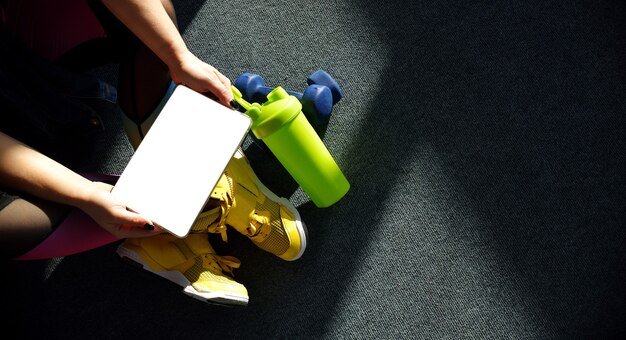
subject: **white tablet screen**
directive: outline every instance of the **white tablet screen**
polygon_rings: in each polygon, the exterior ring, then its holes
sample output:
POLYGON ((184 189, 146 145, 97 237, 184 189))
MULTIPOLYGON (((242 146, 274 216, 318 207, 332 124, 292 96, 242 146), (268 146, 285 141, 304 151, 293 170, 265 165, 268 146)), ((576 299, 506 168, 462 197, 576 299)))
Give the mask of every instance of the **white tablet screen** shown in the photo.
POLYGON ((251 124, 250 117, 230 109, 184 86, 178 85, 172 94, 121 175, 112 192, 131 209, 150 219, 157 225, 179 237, 186 236, 198 214, 200 213, 226 166, 243 140, 251 124))

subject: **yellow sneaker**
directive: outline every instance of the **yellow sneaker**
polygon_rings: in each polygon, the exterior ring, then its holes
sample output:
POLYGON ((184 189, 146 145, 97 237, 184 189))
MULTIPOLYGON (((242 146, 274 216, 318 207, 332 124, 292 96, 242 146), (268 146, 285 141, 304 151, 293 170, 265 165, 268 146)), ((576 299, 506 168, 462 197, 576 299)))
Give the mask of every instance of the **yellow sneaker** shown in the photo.
POLYGON ((183 239, 167 234, 148 237, 127 239, 118 247, 117 252, 121 258, 184 287, 184 293, 194 298, 211 303, 234 305, 247 305, 249 298, 246 288, 226 274, 232 275, 232 270, 239 267, 240 261, 236 258, 229 256, 217 256, 208 241, 207 235, 197 234, 190 235, 183 239))
POLYGON ((192 228, 191 232, 204 232, 221 233, 223 241, 227 240, 226 224, 247 237, 260 248, 273 254, 285 260, 291 261, 300 258, 306 247, 306 229, 296 208, 285 198, 279 198, 260 182, 240 148, 234 155, 214 190, 204 212, 199 215, 192 228))

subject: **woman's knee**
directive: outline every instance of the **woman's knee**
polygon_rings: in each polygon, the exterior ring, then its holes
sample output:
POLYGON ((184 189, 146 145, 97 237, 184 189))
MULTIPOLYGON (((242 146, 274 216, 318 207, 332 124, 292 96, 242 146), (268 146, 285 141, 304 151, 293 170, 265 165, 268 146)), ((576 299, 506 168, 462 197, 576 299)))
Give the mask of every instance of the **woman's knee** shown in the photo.
POLYGON ((7 259, 14 258, 26 252, 49 236, 57 225, 62 221, 69 211, 69 207, 47 201, 36 199, 28 199, 18 198, 9 204, 0 211, 0 257, 7 259))

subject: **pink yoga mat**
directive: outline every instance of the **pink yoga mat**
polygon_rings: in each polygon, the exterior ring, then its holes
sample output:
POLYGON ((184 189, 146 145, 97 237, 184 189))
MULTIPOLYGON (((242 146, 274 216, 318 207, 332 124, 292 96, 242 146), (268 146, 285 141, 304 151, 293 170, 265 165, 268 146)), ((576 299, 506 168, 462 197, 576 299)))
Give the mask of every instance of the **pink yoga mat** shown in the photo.
POLYGON ((97 248, 102 246, 120 240, 99 226, 93 219, 78 209, 74 209, 56 230, 47 238, 41 243, 27 253, 14 260, 28 260, 47 259, 66 256, 97 248))

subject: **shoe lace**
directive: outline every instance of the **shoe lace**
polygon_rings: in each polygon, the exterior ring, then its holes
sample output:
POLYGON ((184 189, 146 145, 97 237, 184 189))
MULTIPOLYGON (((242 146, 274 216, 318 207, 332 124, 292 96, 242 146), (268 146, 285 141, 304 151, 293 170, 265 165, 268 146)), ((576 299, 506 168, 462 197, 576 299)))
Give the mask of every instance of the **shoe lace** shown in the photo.
POLYGON ((266 213, 254 211, 250 215, 250 223, 247 229, 249 236, 255 236, 261 231, 263 227, 270 224, 270 217, 266 213))
POLYGON ((209 268, 213 263, 217 263, 220 268, 223 272, 228 273, 232 277, 234 277, 233 269, 239 268, 241 264, 240 260, 238 258, 231 256, 222 256, 210 253, 202 255, 203 263, 203 268, 209 268))
MULTIPOLYGON (((223 241, 227 243, 227 229, 226 220, 232 206, 232 197, 227 193, 223 193, 219 206, 221 211, 219 219, 215 222, 208 226, 207 230, 211 233, 219 233, 223 241)), ((249 218, 250 222, 246 230, 249 237, 255 236, 261 231, 263 227, 270 224, 270 219, 269 212, 258 212, 254 209, 250 214, 249 218)))
POLYGON ((230 201, 231 201, 229 195, 224 195, 223 199, 220 202, 220 206, 221 212, 219 220, 211 224, 208 228, 208 232, 213 233, 217 233, 221 234, 221 237, 224 242, 227 242, 227 234, 226 219, 232 205, 230 201))

